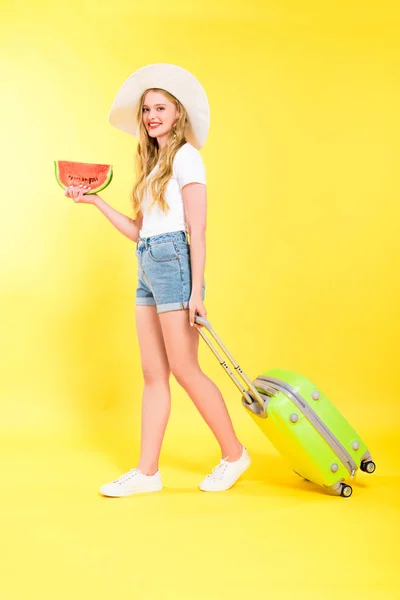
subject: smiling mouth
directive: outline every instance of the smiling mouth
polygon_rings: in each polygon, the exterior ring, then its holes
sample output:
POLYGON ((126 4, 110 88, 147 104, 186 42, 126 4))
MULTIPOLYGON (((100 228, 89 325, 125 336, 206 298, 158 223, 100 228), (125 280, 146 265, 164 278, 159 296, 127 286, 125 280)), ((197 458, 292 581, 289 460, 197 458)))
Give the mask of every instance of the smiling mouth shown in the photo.
POLYGON ((160 126, 160 124, 153 124, 155 125, 150 124, 149 127, 149 129, 154 129, 160 126))

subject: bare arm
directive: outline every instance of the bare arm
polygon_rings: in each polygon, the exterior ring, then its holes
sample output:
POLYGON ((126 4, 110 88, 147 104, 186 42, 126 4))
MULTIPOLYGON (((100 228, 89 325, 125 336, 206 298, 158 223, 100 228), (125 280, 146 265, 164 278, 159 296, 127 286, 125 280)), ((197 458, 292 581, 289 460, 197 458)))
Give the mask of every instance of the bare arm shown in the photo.
POLYGON ((119 212, 104 201, 103 199, 96 195, 93 199, 93 204, 101 211, 117 230, 130 239, 135 242, 137 242, 143 219, 142 213, 140 212, 135 220, 119 212))
POLYGON ((204 277, 206 257, 206 220, 207 206, 206 185, 201 183, 191 183, 186 185, 182 189, 182 195, 185 211, 185 216, 188 227, 188 231, 190 236, 192 281, 192 294, 201 297, 204 277))
POLYGON ((82 185, 77 186, 70 186, 66 188, 64 195, 73 199, 75 203, 88 204, 95 205, 107 218, 114 226, 119 231, 124 235, 133 241, 137 242, 142 225, 143 217, 142 213, 140 210, 135 220, 119 212, 104 201, 101 197, 96 194, 90 194, 86 193, 92 188, 82 185))

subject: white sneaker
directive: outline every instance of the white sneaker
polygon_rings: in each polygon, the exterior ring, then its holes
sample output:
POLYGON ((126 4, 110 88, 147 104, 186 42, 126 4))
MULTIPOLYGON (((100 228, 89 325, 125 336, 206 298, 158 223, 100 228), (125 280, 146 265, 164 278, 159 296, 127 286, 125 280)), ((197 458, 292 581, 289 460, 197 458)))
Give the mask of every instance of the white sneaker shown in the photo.
POLYGON ((200 490, 205 491, 225 491, 232 487, 238 479, 251 464, 251 459, 245 447, 243 447, 243 452, 241 457, 236 461, 230 462, 226 459, 221 459, 220 463, 213 469, 211 474, 207 475, 205 479, 200 484, 200 490))
POLYGON ((160 472, 159 470, 153 475, 149 476, 142 473, 137 469, 132 469, 112 482, 103 485, 100 489, 100 494, 111 497, 121 497, 140 493, 160 491, 162 488, 162 484, 160 472))

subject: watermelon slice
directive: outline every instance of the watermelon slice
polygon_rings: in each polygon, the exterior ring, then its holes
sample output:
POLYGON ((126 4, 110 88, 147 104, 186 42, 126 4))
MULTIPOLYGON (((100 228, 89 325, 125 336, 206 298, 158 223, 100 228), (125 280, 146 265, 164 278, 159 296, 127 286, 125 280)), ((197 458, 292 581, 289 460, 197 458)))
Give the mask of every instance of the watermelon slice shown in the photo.
POLYGON ((95 194, 104 189, 110 184, 113 176, 113 166, 105 164, 97 164, 66 161, 54 161, 56 179, 59 184, 64 190, 71 185, 75 186, 82 185, 86 185, 92 187, 88 194, 95 194))

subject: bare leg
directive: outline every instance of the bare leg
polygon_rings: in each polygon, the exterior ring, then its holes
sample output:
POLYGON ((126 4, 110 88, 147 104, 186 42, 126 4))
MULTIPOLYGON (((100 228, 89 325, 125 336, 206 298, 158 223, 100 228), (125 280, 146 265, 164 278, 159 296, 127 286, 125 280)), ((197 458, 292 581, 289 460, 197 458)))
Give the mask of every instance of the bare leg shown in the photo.
POLYGON ((144 387, 142 401, 141 448, 140 460, 138 466, 141 472, 147 475, 152 475, 157 472, 160 452, 171 408, 170 386, 169 385, 170 371, 160 323, 155 306, 136 306, 136 325, 140 348, 142 368, 144 380, 144 387))
POLYGON ((220 446, 223 459, 229 457, 229 461, 235 461, 241 456, 243 448, 236 436, 231 419, 220 390, 201 369, 198 360, 199 335, 196 328, 189 326, 188 310, 178 310, 159 314, 165 346, 171 371, 179 383, 185 390, 214 434, 220 446))

